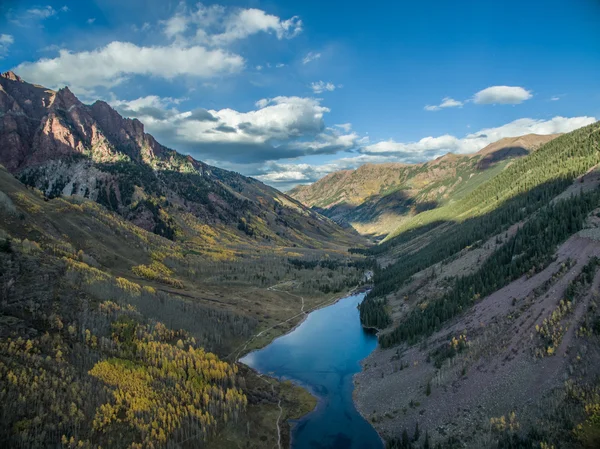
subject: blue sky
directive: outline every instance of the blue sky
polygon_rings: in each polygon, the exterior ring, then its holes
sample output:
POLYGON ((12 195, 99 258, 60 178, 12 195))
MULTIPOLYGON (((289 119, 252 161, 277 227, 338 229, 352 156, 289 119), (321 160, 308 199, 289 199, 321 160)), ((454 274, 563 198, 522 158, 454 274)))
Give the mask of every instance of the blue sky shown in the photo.
POLYGON ((419 162, 450 152, 471 153, 500 138, 530 133, 566 132, 600 119, 600 0, 460 1, 382 2, 316 1, 223 1, 216 3, 111 0, 43 2, 4 0, 0 9, 0 70, 15 70, 23 79, 53 88, 69 85, 85 103, 103 98, 125 115, 139 118, 160 142, 206 162, 253 176, 282 189, 315 180, 332 171, 371 162, 419 162))

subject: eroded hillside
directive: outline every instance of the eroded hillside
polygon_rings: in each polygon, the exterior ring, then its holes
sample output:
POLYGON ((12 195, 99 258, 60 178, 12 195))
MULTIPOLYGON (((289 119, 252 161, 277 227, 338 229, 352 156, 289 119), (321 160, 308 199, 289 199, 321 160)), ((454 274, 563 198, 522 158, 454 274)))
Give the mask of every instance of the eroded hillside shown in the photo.
POLYGON ((67 87, 56 91, 27 83, 12 72, 0 75, 0 163, 26 184, 38 188, 49 198, 73 195, 90 199, 114 211, 138 226, 172 240, 195 241, 199 247, 204 241, 205 251, 240 245, 296 246, 319 248, 328 245, 360 243, 360 238, 284 194, 254 179, 208 165, 165 147, 144 131, 144 125, 136 119, 123 118, 105 102, 99 101, 90 106, 80 102, 67 87))

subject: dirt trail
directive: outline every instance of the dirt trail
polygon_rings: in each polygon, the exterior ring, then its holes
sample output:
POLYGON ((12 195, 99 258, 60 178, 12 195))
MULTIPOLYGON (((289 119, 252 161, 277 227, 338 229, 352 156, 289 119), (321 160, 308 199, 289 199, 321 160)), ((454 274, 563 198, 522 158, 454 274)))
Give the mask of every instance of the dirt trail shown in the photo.
POLYGON ((300 298, 301 300, 301 308, 300 312, 302 313, 306 313, 304 311, 305 304, 304 297, 302 296, 291 294, 290 292, 282 290, 276 289, 275 286, 270 286, 272 287, 268 287, 267 290, 275 291, 284 293, 288 295, 293 297, 300 298))
MULTIPOLYGON (((282 449, 281 444, 281 432, 280 423, 283 412, 283 408, 281 406, 281 399, 279 399, 278 402, 279 414, 277 418, 276 425, 278 438, 277 445, 278 449, 282 449)), ((277 394, 275 390, 274 385, 266 379, 265 378, 262 374, 258 374, 258 376, 261 380, 270 385, 273 396, 277 396, 277 394)))

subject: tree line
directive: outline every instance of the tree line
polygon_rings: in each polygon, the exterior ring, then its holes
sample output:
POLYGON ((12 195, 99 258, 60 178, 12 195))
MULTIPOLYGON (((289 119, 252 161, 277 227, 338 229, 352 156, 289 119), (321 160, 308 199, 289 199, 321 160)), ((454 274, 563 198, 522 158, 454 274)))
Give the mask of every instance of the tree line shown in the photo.
POLYGON ((490 294, 527 273, 533 274, 544 269, 551 260, 557 246, 569 237, 583 228, 585 220, 589 213, 600 205, 600 193, 593 191, 558 201, 541 210, 523 225, 512 238, 497 250, 484 262, 479 270, 473 274, 456 279, 453 288, 441 298, 432 302, 423 310, 416 308, 407 315, 392 332, 381 336, 380 341, 382 347, 390 347, 403 342, 414 343, 418 338, 431 334, 440 328, 441 324, 457 315, 469 307, 477 300, 490 294))

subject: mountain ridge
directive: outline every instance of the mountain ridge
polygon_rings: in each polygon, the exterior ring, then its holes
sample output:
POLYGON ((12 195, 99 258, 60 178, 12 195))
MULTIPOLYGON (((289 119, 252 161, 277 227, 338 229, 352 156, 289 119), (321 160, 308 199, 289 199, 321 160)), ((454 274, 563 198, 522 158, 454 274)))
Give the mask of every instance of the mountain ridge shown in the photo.
POLYGON ((0 75, 0 163, 24 183, 42 190, 47 197, 79 195, 96 201, 145 229, 174 240, 178 235, 195 234, 185 219, 186 213, 216 229, 228 229, 229 238, 221 240, 224 245, 267 243, 286 246, 296 245, 318 247, 335 239, 348 244, 360 244, 360 238, 284 194, 254 179, 209 165, 164 146, 146 132, 143 123, 136 119, 124 118, 107 103, 100 100, 86 106, 66 87, 56 91, 28 83, 11 71, 0 75))
POLYGON ((449 201, 471 190, 503 169, 511 160, 525 155, 561 135, 559 134, 544 135, 531 134, 523 136, 504 138, 487 146, 475 153, 464 155, 449 153, 427 162, 412 164, 397 163, 365 164, 353 170, 336 171, 308 186, 298 186, 288 192, 294 198, 341 224, 353 226, 360 234, 381 238, 396 228, 404 219, 449 201))

